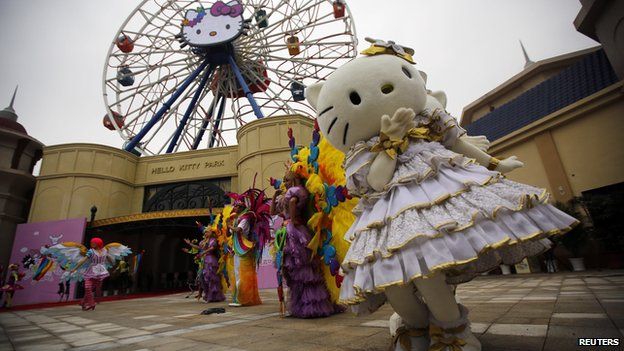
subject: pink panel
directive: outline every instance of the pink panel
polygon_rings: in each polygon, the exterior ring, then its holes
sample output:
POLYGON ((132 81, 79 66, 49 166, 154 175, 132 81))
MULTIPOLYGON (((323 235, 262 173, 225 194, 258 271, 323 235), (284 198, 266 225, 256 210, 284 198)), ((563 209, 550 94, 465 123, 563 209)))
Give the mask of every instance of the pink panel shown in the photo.
POLYGON ((260 264, 257 271, 258 277, 258 283, 259 289, 263 289, 276 288, 277 286, 276 268, 274 266, 273 260, 269 252, 271 247, 267 247, 263 252, 263 256, 260 264))
MULTIPOLYGON (((55 265, 41 280, 35 282, 32 278, 35 270, 39 262, 40 248, 46 245, 51 246, 58 243, 69 241, 82 243, 86 226, 86 217, 67 220, 20 224, 17 228, 10 262, 19 264, 20 269, 25 275, 24 279, 18 283, 25 289, 16 291, 13 301, 15 305, 20 305, 50 302, 59 301, 58 288, 59 279, 63 271, 55 265), (22 260, 27 254, 35 259, 35 264, 29 269, 25 269, 22 260)), ((70 297, 74 296, 75 283, 72 283, 70 297)))

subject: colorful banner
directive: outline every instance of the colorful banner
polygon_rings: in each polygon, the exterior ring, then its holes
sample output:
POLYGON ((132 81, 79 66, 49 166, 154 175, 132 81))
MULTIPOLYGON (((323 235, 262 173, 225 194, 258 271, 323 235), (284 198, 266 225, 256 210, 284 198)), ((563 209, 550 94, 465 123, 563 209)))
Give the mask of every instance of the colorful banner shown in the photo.
MULTIPOLYGON (((64 242, 71 241, 81 243, 83 242, 86 225, 86 218, 80 218, 57 221, 18 224, 11 255, 11 263, 19 264, 19 270, 25 274, 24 279, 18 283, 25 289, 16 291, 13 300, 13 305, 20 305, 53 302, 58 302, 60 297, 57 293, 59 289, 59 279, 64 271, 53 262, 46 257, 41 255, 40 251, 42 247, 49 246, 64 242)), ((75 283, 71 283, 70 300, 74 295, 75 283)))

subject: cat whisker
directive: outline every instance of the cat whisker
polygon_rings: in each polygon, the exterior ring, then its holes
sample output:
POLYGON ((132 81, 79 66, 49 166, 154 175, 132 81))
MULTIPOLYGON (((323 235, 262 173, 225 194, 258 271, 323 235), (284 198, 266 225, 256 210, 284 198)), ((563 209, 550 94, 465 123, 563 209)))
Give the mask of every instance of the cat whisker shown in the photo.
POLYGON ((338 118, 339 117, 335 117, 330 124, 330 125, 327 132, 328 136, 331 132, 331 130, 333 127, 338 118))
POLYGON ((329 106, 329 107, 321 111, 318 115, 319 118, 320 116, 334 108, 334 106, 329 106))

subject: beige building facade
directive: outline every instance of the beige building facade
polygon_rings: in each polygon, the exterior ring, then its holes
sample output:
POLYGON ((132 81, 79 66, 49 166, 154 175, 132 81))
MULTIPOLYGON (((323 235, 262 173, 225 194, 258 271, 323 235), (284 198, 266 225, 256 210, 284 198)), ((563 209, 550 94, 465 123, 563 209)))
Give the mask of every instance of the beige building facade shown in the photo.
MULTIPOLYGON (((514 155, 525 163, 525 167, 516 170, 508 175, 509 179, 546 188, 552 195, 553 200, 565 202, 587 191, 624 182, 624 148, 620 146, 624 128, 624 81, 620 80, 571 103, 540 117, 521 127, 493 140, 489 152, 500 159, 514 155)), ((509 118, 509 113, 493 114, 498 109, 514 109, 509 105, 524 94, 529 94, 541 84, 549 84, 548 80, 589 55, 596 55, 598 48, 592 48, 533 63, 521 72, 466 107, 463 112, 461 125, 470 129, 471 124, 489 116, 488 124, 496 123, 490 117, 509 118)), ((526 103, 541 103, 538 96, 534 100, 526 99, 526 103)), ((520 113, 515 118, 524 117, 520 113)))
POLYGON ((94 225, 147 218, 139 214, 150 212, 149 218, 174 217, 184 215, 192 216, 199 214, 195 209, 208 207, 194 203, 160 210, 156 208, 145 210, 152 194, 149 190, 172 184, 181 184, 204 180, 212 181, 223 191, 242 192, 254 184, 259 188, 269 188, 268 177, 282 178, 285 170, 284 165, 289 159, 289 152, 287 130, 291 127, 298 144, 307 145, 311 139, 313 120, 307 117, 296 115, 267 118, 256 120, 242 127, 237 133, 238 145, 234 146, 161 155, 139 157, 123 150, 101 145, 77 143, 44 147, 41 169, 38 177, 28 222, 38 222, 83 217, 90 218, 92 205, 97 209, 94 225))

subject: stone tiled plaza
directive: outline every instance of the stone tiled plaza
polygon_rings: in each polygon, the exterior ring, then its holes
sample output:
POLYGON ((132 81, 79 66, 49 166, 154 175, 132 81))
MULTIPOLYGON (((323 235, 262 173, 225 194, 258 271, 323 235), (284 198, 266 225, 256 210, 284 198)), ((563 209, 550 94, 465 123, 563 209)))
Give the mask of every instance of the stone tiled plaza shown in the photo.
MULTIPOLYGON (((279 317, 278 303, 274 289, 261 292, 264 304, 256 307, 230 308, 224 303, 203 304, 183 294, 100 303, 95 311, 83 312, 75 305, 41 309, 0 313, 0 350, 134 350, 138 351, 193 350, 231 351, 244 350, 386 350, 390 341, 387 320, 393 311, 387 305, 375 314, 362 318, 346 313, 323 319, 305 320, 279 317), (200 315, 201 311, 212 307, 225 307, 225 314, 200 315)), ((483 276, 459 287, 457 291, 459 298, 470 310, 471 327, 482 343, 484 351, 509 350, 622 350, 624 337, 624 271, 601 271, 591 272, 502 276, 483 276), (619 347, 579 347, 576 340, 580 338, 619 338, 619 347)))

